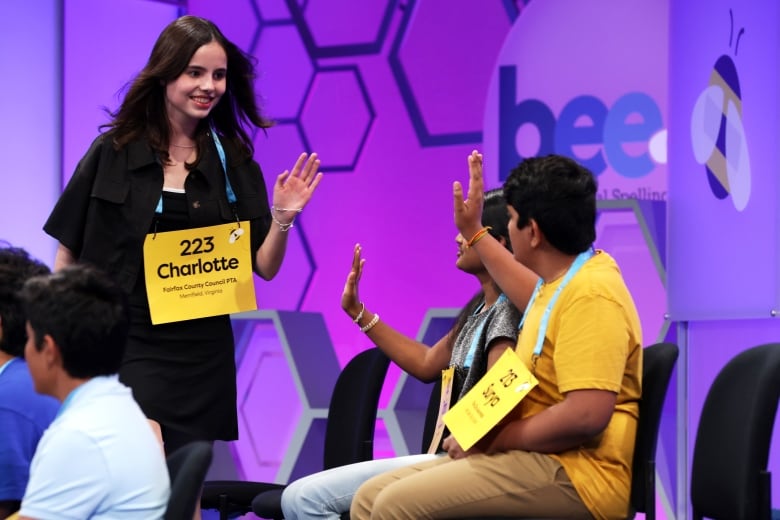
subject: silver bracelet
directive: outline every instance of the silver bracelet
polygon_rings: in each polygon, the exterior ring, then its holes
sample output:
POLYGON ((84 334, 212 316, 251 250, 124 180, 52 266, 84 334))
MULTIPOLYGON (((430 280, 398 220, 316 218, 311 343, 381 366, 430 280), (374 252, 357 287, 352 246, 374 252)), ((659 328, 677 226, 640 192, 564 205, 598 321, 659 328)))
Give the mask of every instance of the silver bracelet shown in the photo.
POLYGON ((290 222, 286 224, 281 222, 273 213, 271 214, 273 222, 277 224, 278 225, 281 232, 286 232, 293 227, 294 227, 294 219, 290 222))
POLYGON ((271 210, 281 212, 292 212, 301 213, 303 209, 304 208, 282 208, 271 205, 271 210))
POLYGON ((360 328, 361 332, 365 333, 369 331, 378 323, 379 319, 379 315, 375 312, 374 316, 370 322, 364 326, 360 328))
POLYGON ((363 316, 365 310, 365 306, 363 302, 360 302, 361 305, 361 309, 357 315, 353 320, 353 322, 357 324, 363 316))

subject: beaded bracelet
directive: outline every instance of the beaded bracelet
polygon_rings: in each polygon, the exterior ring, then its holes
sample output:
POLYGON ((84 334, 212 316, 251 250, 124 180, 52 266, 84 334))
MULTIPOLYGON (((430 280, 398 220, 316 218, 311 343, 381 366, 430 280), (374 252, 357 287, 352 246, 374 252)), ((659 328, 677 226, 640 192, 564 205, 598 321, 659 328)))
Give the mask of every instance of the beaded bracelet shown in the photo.
POLYGON ((364 326, 360 328, 361 332, 365 333, 369 331, 378 323, 379 319, 379 314, 375 313, 373 318, 371 319, 369 323, 364 326))
POLYGON ((281 212, 292 212, 301 213, 303 209, 304 208, 282 208, 271 205, 271 210, 281 212))
POLYGON ((353 320, 353 322, 357 324, 361 319, 363 316, 365 310, 365 306, 363 302, 360 302, 361 306, 361 309, 357 315, 353 320))
POLYGON ((493 227, 487 226, 481 229, 477 232, 474 235, 470 240, 468 240, 466 246, 471 247, 488 233, 493 227))

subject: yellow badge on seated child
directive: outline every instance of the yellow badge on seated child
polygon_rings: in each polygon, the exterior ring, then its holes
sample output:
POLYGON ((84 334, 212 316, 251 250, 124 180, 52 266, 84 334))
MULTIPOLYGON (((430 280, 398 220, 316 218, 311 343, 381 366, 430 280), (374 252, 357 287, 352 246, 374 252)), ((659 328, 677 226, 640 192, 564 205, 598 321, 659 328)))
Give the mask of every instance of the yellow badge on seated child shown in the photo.
POLYGON ((144 241, 144 271, 152 324, 158 324, 247 311, 257 309, 254 287, 250 238, 250 222, 244 221, 193 229, 149 234, 144 241))
POLYGON ((450 407, 454 376, 454 367, 449 367, 446 369, 442 370, 439 409, 437 420, 431 442, 427 451, 428 454, 435 454, 437 451, 442 438, 445 426, 443 418, 450 407))
POLYGON ((506 416, 539 382, 512 349, 507 349, 493 366, 462 399, 457 402, 444 416, 444 422, 463 450, 468 450, 506 416))

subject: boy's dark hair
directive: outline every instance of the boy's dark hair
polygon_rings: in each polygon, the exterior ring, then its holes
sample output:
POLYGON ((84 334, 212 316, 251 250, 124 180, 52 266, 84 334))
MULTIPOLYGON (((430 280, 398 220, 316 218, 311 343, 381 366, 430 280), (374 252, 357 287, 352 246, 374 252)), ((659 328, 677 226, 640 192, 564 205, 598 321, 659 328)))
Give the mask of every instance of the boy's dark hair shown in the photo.
POLYGON ((30 256, 24 249, 12 247, 0 247, 0 315, 2 334, 0 338, 0 350, 15 357, 22 357, 26 341, 25 318, 22 302, 18 293, 26 281, 32 277, 46 274, 50 272, 48 266, 30 256))
POLYGON ((65 371, 73 378, 88 378, 117 373, 123 357, 129 323, 126 297, 121 288, 95 267, 83 265, 73 265, 51 275, 34 277, 26 282, 21 292, 25 313, 36 339, 35 347, 40 350, 45 335, 50 335, 59 347, 65 371))
POLYGON ((526 227, 531 219, 535 220, 549 243, 558 250, 569 255, 576 255, 590 248, 596 237, 595 228, 597 183, 592 173, 572 159, 557 155, 549 155, 543 157, 529 158, 524 160, 512 170, 504 185, 504 195, 508 204, 512 206, 519 216, 517 223, 518 228, 526 227))

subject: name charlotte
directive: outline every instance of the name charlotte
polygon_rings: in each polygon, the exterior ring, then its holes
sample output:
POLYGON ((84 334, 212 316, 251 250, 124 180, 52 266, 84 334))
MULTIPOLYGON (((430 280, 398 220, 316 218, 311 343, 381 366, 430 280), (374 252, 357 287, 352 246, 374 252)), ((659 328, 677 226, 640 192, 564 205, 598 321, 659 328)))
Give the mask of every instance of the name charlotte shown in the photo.
POLYGON ((185 277, 194 276, 216 272, 234 270, 238 269, 239 265, 239 261, 236 257, 228 258, 224 257, 207 260, 200 258, 195 263, 175 264, 171 262, 160 264, 157 269, 157 276, 162 279, 185 277))

